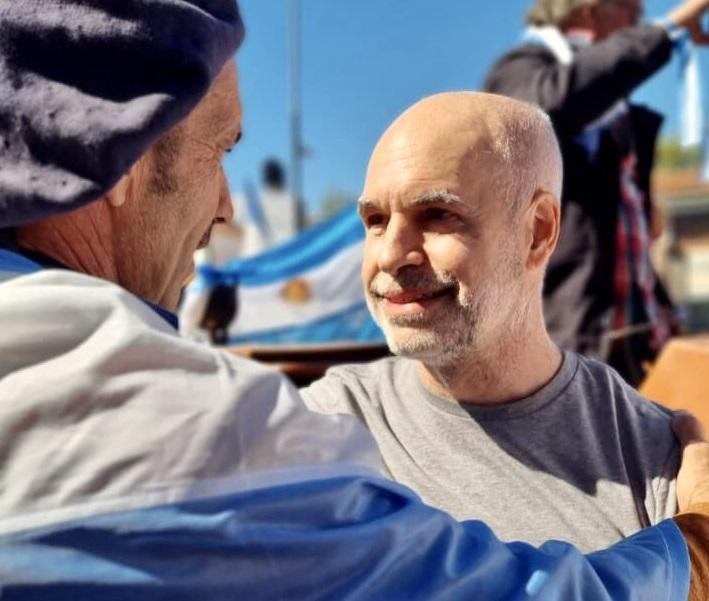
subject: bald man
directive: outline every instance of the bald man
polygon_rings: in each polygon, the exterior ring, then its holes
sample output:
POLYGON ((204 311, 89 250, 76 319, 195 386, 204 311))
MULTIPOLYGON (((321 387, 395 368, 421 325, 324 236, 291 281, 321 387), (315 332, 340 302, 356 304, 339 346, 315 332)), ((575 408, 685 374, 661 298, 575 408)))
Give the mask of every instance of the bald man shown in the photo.
POLYGON ((542 313, 542 285, 545 269, 559 237, 562 160, 549 118, 536 107, 501 96, 478 93, 447 93, 424 99, 400 115, 384 134, 373 151, 359 208, 366 232, 362 277, 372 314, 383 329, 394 356, 372 364, 335 367, 303 393, 310 408, 327 413, 349 413, 360 417, 378 440, 387 475, 417 491, 425 501, 461 519, 484 519, 504 538, 533 542, 565 537, 586 550, 597 549, 674 514, 678 451, 667 411, 643 399, 606 365, 560 349, 548 337, 542 313))

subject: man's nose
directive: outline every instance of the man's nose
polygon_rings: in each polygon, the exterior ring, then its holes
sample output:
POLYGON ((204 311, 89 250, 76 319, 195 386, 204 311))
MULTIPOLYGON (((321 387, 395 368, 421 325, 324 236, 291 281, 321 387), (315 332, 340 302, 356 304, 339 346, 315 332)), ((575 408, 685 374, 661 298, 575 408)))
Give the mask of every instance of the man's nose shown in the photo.
POLYGON ((422 244, 423 240, 420 232, 404 218, 395 215, 390 218, 381 242, 378 258, 378 264, 381 271, 393 274, 403 267, 408 266, 418 266, 423 264, 425 260, 422 244))
POLYGON ((217 210, 216 220, 229 223, 233 220, 234 214, 233 204, 232 203, 228 183, 223 167, 220 167, 219 174, 219 202, 217 210))

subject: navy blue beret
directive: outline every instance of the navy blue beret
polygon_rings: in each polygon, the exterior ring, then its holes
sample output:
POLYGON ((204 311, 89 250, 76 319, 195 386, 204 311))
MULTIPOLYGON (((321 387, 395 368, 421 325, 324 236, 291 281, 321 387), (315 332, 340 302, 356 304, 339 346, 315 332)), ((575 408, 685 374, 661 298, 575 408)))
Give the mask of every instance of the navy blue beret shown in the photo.
POLYGON ((194 108, 243 38, 243 28, 236 0, 0 0, 0 229, 37 221, 53 214, 75 209, 106 194, 146 150, 194 108))

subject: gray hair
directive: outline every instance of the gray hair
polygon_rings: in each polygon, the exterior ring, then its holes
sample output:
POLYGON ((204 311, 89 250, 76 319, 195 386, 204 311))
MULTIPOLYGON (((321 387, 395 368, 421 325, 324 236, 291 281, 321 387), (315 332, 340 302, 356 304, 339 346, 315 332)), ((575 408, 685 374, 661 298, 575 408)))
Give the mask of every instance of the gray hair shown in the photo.
POLYGON ((528 12, 526 18, 526 24, 534 26, 544 26, 548 25, 558 27, 577 9, 582 6, 589 4, 596 4, 599 0, 536 0, 528 12))
POLYGON ((495 128, 495 135, 492 142, 492 150, 496 156, 496 179, 512 215, 517 215, 520 209, 539 191, 551 192, 558 199, 561 195, 563 166, 560 149, 552 124, 547 114, 535 105, 514 100, 513 110, 501 111, 500 119, 495 128))

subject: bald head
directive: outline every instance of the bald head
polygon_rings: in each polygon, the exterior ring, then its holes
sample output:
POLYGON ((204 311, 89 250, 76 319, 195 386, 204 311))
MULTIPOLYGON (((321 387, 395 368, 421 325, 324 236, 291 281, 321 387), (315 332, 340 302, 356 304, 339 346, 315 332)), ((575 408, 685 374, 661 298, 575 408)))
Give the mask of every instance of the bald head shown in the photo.
POLYGON ((398 117, 380 138, 370 161, 359 210, 366 230, 362 275, 370 309, 385 333, 393 352, 421 359, 429 366, 455 365, 464 358, 514 346, 519 339, 545 338, 540 299, 544 270, 558 238, 561 165, 559 149, 548 117, 535 107, 502 96, 468 92, 439 94, 418 102, 398 117))
POLYGON ((487 180, 488 191, 513 209, 519 208, 539 190, 548 191, 558 199, 561 193, 562 165, 559 147, 548 116, 535 106, 502 96, 475 92, 454 92, 434 95, 417 102, 397 118, 381 137, 372 155, 367 175, 367 181, 391 177, 393 162, 403 167, 418 157, 418 168, 424 172, 419 175, 434 179, 443 173, 454 172, 465 180, 472 178, 487 180))

